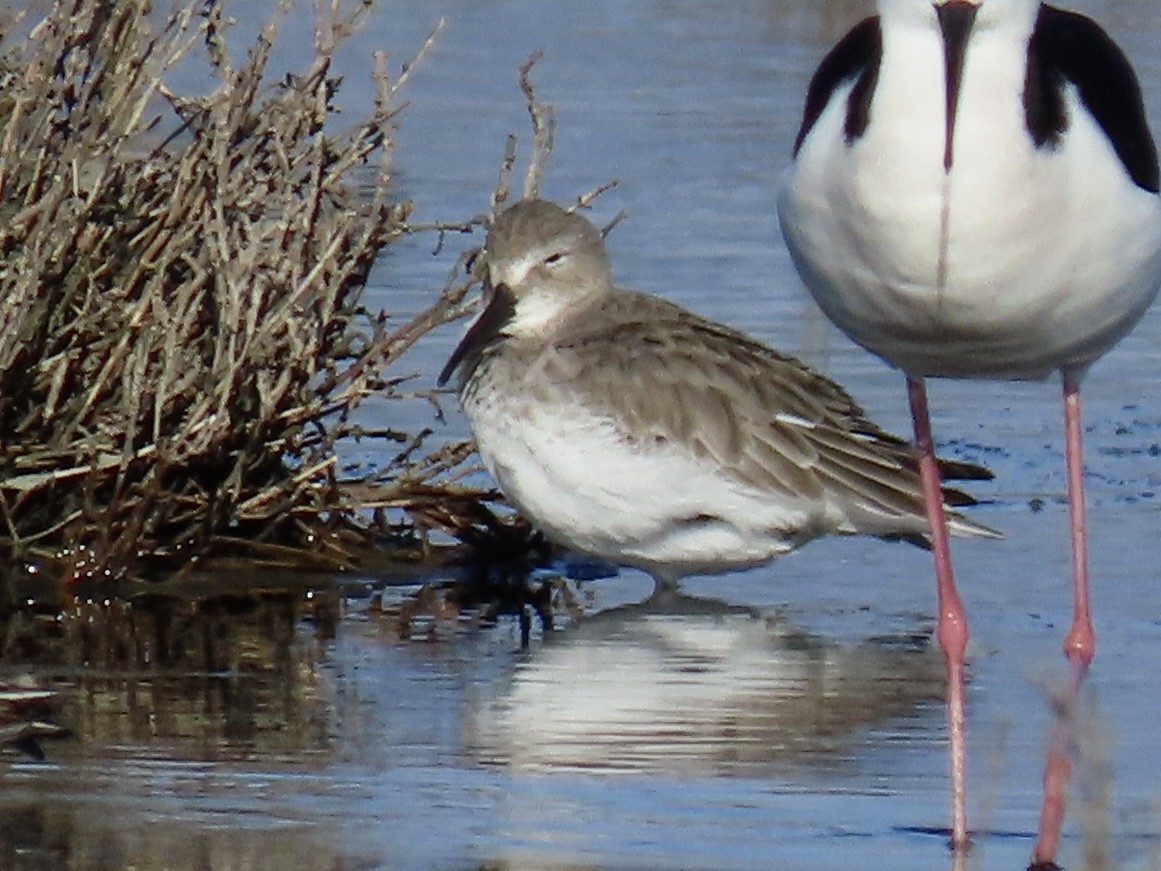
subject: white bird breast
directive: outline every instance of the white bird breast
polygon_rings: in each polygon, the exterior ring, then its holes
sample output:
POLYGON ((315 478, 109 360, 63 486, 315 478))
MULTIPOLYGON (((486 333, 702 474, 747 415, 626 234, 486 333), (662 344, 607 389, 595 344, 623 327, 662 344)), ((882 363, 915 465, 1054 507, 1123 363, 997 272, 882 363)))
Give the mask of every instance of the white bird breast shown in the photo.
POLYGON ((1063 367, 1084 368, 1124 336, 1151 302, 1161 281, 1161 205, 1157 196, 1135 186, 1125 172, 1103 132, 1081 104, 1074 87, 1065 87, 1069 127, 1058 146, 1037 149, 1026 130, 1022 102, 1026 52, 1010 29, 991 28, 972 35, 954 132, 954 163, 950 173, 943 172, 944 130, 943 62, 938 34, 922 27, 885 30, 883 57, 865 134, 848 145, 842 132, 851 83, 838 89, 804 143, 778 204, 783 232, 810 290, 829 317, 853 339, 913 375, 1037 378, 1063 367))
POLYGON ((532 396, 532 382, 499 390, 477 390, 465 407, 483 462, 508 498, 553 540, 583 552, 624 564, 670 568, 682 575, 702 570, 718 571, 755 565, 792 548, 779 531, 801 529, 821 507, 769 499, 727 478, 716 466, 672 445, 646 446, 630 444, 608 418, 598 416, 579 403, 532 396), (721 522, 690 522, 701 513, 722 518, 721 522))

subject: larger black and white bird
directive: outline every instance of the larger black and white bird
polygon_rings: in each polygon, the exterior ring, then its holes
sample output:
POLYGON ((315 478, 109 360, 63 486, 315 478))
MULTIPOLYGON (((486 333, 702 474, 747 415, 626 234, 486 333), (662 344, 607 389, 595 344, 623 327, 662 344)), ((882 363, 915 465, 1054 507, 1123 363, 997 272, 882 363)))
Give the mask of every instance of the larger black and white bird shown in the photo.
MULTIPOLYGON (((1074 583, 1074 620, 1064 642, 1075 685, 1083 678, 1094 651, 1086 551, 1079 385, 1088 367, 1129 332, 1153 300, 1161 283, 1161 205, 1157 156, 1135 74, 1120 48, 1090 18, 1031 0, 878 0, 878 15, 860 22, 826 55, 810 83, 793 166, 778 201, 782 230, 804 282, 827 316, 851 338, 906 373, 918 450, 929 496, 939 493, 923 379, 930 377, 1035 379, 1062 374, 1074 583)), ((939 637, 948 663, 955 847, 965 847, 963 662, 967 623, 953 579, 940 498, 928 498, 939 589, 939 637)), ((1033 864, 1050 867, 1056 838, 1043 827, 1033 864)))

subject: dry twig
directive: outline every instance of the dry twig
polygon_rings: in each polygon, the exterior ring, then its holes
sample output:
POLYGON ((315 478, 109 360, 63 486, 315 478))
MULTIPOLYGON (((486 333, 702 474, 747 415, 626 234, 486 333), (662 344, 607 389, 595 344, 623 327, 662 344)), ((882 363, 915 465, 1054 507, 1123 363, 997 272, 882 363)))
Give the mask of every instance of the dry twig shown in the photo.
MULTIPOLYGON (((343 516, 333 446, 349 432, 350 411, 361 396, 395 387, 377 372, 456 306, 446 301, 415 322, 385 330, 385 315, 364 319, 358 297, 380 250, 407 231, 408 204, 390 202, 393 104, 414 63, 392 80, 382 59, 375 70, 377 99, 369 118, 337 132, 331 104, 340 84, 330 70, 335 51, 364 15, 359 7, 347 18, 334 0, 316 1, 315 55, 303 72, 273 80, 267 65, 279 22, 271 22, 238 63, 230 56, 222 2, 189 2, 155 28, 147 0, 56 3, 27 39, 0 51, 0 485, 0 548, 11 558, 58 562, 72 576, 114 576, 148 567, 153 557, 167 566, 242 539, 309 549, 343 516), (211 94, 178 97, 166 86, 165 74, 200 41, 219 80, 211 94), (387 339, 359 339, 367 329, 387 339)), ((424 56, 439 33, 438 27, 419 52, 424 56)))

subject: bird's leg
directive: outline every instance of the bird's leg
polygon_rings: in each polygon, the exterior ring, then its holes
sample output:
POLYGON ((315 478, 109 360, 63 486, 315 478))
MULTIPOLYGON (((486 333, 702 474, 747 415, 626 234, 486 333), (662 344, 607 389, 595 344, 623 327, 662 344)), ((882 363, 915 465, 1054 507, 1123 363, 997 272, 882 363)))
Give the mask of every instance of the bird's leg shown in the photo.
POLYGON ((938 601, 937 638, 944 656, 947 678, 947 702, 952 790, 952 848, 958 852, 968 848, 966 800, 965 652, 968 640, 968 624, 965 610, 955 584, 945 515, 942 487, 934 450, 924 381, 920 378, 908 376, 908 392, 926 512, 930 529, 937 581, 938 601))
POLYGON ((1060 871, 1055 859, 1060 840, 1065 809, 1065 795, 1071 772, 1072 740, 1072 709, 1079 684, 1071 681, 1063 696, 1053 700, 1053 723, 1049 737, 1043 784, 1044 794, 1037 837, 1028 871, 1060 871))
POLYGON ((1063 390, 1068 499, 1071 531, 1074 605, 1073 621, 1064 641, 1064 652, 1070 663, 1073 682, 1079 686, 1095 653, 1095 636, 1091 618, 1087 550, 1084 480, 1084 471, 1079 383, 1076 374, 1065 372, 1063 376, 1063 390))
POLYGON ((1082 435, 1078 376, 1066 371, 1063 376, 1063 390, 1068 499, 1071 531, 1074 607, 1073 621, 1064 640, 1064 652, 1070 664, 1069 680, 1062 697, 1054 702, 1054 722, 1049 739, 1043 784, 1044 796, 1037 839, 1030 868, 1036 871, 1058 868, 1054 860, 1060 839, 1065 806, 1065 794, 1071 771, 1072 741, 1072 713, 1075 701, 1095 652, 1095 634, 1092 626, 1087 556, 1082 435))

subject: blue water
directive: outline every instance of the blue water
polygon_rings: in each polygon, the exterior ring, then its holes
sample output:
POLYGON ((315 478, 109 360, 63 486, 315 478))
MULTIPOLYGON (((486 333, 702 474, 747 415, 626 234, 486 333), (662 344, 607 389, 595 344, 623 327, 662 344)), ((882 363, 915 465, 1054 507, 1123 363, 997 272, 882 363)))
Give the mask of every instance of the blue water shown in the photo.
MULTIPOLYGON (((260 740, 232 751, 146 727, 67 748, 46 767, 19 762, 0 772, 0 804, 36 819, 18 867, 532 869, 946 868, 947 780, 937 657, 905 640, 933 626, 934 589, 929 555, 902 545, 846 540, 816 543, 769 567, 725 578, 690 579, 682 588, 693 597, 721 600, 748 613, 686 603, 675 615, 617 611, 647 596, 649 581, 633 572, 589 584, 591 620, 519 653, 515 626, 449 632, 432 642, 404 642, 384 631, 356 600, 334 639, 320 639, 304 623, 293 644, 309 670, 311 735, 292 750, 260 740)), ((443 16, 447 28, 404 92, 410 104, 399 117, 397 193, 416 202, 415 220, 460 220, 485 210, 509 132, 531 140, 516 70, 534 48, 547 52, 533 74, 541 98, 557 107, 559 129, 544 193, 567 200, 615 177, 621 184, 596 202, 595 218, 630 215, 609 237, 615 272, 621 283, 660 293, 799 355, 844 383, 882 425, 907 432, 902 377, 840 337, 808 303, 780 240, 773 207, 810 71, 825 48, 870 7, 867 2, 537 2, 533 0, 403 0, 383 4, 344 55, 345 101, 357 114, 371 51, 385 49, 398 67, 443 16)), ((997 473, 974 517, 1005 532, 1002 542, 957 542, 953 550, 973 629, 969 699, 970 807, 977 843, 966 868, 1024 868, 1039 808, 1042 747, 1064 670, 1059 648, 1071 605, 1058 384, 932 383, 932 414, 943 449, 989 464, 997 473)), ((1061 860, 1066 867, 1161 868, 1161 586, 1158 582, 1161 466, 1161 315, 1154 309, 1133 334, 1094 368, 1085 385, 1091 540, 1099 652, 1079 714, 1082 738, 1061 860)), ((393 246, 372 278, 368 300, 405 318, 434 299, 460 249, 480 241, 452 237, 439 257, 427 236, 393 246)), ((1080 4, 1108 24, 1139 67, 1153 120, 1161 119, 1161 7, 1149 0, 1080 4)), ((427 389, 464 327, 454 324, 424 339, 402 363, 427 389)), ((370 422, 428 423, 429 406, 372 400, 362 412, 370 422)), ((301 64, 309 39, 301 12, 294 14, 275 63, 301 64)), ((442 439, 467 432, 451 401, 442 439)), ((267 3, 236 9, 245 30, 267 3)), ((364 443, 351 456, 373 459, 378 448, 364 443)))

